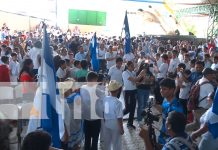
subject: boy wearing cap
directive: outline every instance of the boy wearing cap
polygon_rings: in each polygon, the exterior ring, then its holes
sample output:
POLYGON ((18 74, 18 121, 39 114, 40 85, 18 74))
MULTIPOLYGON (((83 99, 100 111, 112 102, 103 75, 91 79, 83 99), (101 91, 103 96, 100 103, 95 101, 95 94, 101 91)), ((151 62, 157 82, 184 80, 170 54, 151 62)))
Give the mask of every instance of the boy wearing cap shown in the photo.
POLYGON ((104 122, 103 126, 104 130, 104 148, 105 150, 109 150, 113 149, 116 150, 120 150, 122 149, 121 136, 122 135, 124 134, 123 126, 123 122, 122 120, 123 116, 122 107, 122 103, 118 100, 117 96, 122 85, 118 82, 114 80, 111 80, 108 86, 108 90, 111 94, 110 96, 106 96, 103 100, 104 106, 104 122))

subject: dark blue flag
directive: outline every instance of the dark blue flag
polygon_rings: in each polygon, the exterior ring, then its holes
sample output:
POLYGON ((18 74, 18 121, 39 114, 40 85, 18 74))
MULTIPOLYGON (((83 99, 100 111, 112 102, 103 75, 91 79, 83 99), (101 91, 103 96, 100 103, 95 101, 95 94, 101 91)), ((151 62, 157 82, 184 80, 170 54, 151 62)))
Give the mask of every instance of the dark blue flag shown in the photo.
POLYGON ((91 59, 93 71, 98 72, 99 70, 99 59, 98 61, 96 51, 97 47, 97 43, 96 32, 95 32, 93 37, 92 40, 90 48, 91 52, 91 59))
POLYGON ((129 53, 131 50, 131 43, 130 34, 128 21, 127 12, 126 10, 124 21, 124 25, 125 35, 125 53, 129 53))

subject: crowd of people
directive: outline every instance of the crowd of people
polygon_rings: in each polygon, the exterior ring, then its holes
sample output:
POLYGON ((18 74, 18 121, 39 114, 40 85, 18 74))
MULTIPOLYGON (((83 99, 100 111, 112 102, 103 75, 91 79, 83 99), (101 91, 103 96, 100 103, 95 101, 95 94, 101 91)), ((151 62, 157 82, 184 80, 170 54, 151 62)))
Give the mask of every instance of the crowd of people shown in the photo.
MULTIPOLYGON (((149 95, 154 94, 156 103, 155 106, 162 114, 162 125, 160 134, 158 138, 158 143, 163 146, 163 149, 176 149, 176 145, 181 149, 198 149, 194 145, 192 141, 204 134, 198 148, 214 150, 218 148, 216 144, 217 139, 213 138, 207 127, 208 119, 206 114, 210 112, 214 93, 218 85, 218 36, 205 43, 194 43, 193 41, 181 40, 171 40, 163 41, 151 36, 142 36, 131 38, 131 51, 125 54, 125 42, 124 38, 119 37, 98 37, 96 54, 100 65, 99 72, 93 72, 90 49, 91 40, 86 36, 79 34, 75 34, 70 31, 63 32, 59 29, 52 27, 47 29, 50 39, 50 47, 53 52, 55 69, 58 82, 64 82, 72 79, 77 82, 86 84, 67 91, 64 95, 69 111, 68 110, 69 121, 65 121, 66 133, 63 142, 63 148, 71 150, 76 149, 80 149, 83 142, 85 150, 97 150, 99 139, 104 142, 104 149, 122 150, 122 145, 121 138, 124 133, 123 122, 123 116, 129 114, 127 121, 127 128, 131 130, 144 126, 142 114, 143 110, 148 106, 149 95), (199 94, 197 108, 193 110, 187 108, 191 89, 197 84, 200 84, 199 94), (100 118, 91 118, 90 108, 93 98, 91 92, 97 95, 95 101, 95 110, 100 118), (124 99, 125 104, 124 109, 119 99, 122 94, 124 99), (81 108, 81 118, 74 117, 78 114, 76 108, 81 108), (135 122, 134 116, 136 110, 137 112, 137 118, 135 122), (189 137, 185 131, 193 132, 189 137), (96 85, 92 83, 99 83, 96 85)), ((0 32, 1 36, 0 43, 1 58, 0 65, 0 82, 8 83, 13 82, 20 82, 25 83, 26 88, 22 91, 25 97, 30 97, 34 94, 35 88, 27 83, 37 82, 40 75, 41 67, 42 31, 39 27, 33 32, 11 32, 5 23, 0 32)), ((35 133, 29 133, 23 142, 23 150, 28 149, 31 144, 27 142, 28 139, 33 141, 34 134, 38 139, 44 137, 47 149, 51 143, 50 135, 38 131, 35 133)), ((140 135, 144 140, 147 149, 151 149, 152 145, 149 140, 147 129, 142 128, 140 135)))

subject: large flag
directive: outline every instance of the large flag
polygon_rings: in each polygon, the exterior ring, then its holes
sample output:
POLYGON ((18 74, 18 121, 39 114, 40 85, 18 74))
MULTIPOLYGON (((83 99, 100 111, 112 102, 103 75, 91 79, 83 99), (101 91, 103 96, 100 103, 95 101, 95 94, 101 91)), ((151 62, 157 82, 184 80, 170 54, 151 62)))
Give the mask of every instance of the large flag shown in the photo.
POLYGON ((212 114, 210 116, 208 126, 209 131, 213 136, 214 138, 218 138, 218 89, 217 89, 215 94, 212 108, 212 114))
POLYGON ((63 137, 64 133, 64 122, 62 114, 63 111, 60 99, 59 91, 57 85, 56 81, 56 77, 53 60, 52 50, 49 45, 49 41, 46 29, 46 27, 44 24, 43 46, 43 50, 41 54, 41 62, 42 60, 41 69, 40 82, 40 86, 37 91, 35 96, 34 101, 33 107, 31 111, 30 121, 28 127, 28 132, 34 131, 38 128, 48 132, 51 135, 52 139, 52 146, 57 148, 61 148, 61 138, 63 137))
POLYGON ((129 53, 131 50, 131 42, 130 35, 129 26, 127 14, 127 11, 126 11, 124 20, 124 24, 125 36, 125 53, 129 53))
POLYGON ((93 37, 92 40, 90 48, 91 52, 91 59, 93 70, 93 71, 98 72, 99 70, 99 59, 98 61, 96 52, 97 46, 97 41, 96 32, 95 32, 93 37))

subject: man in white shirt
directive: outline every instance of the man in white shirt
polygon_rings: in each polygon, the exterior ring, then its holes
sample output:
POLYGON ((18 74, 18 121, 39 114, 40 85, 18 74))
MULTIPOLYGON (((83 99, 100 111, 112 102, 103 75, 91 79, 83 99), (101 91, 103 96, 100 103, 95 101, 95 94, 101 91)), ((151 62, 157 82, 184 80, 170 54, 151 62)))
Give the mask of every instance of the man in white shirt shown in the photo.
POLYGON ((87 54, 88 53, 84 52, 83 46, 79 46, 78 50, 79 48, 79 52, 77 54, 76 52, 75 59, 75 60, 82 61, 82 60, 86 60, 87 58, 87 54))
POLYGON ((119 56, 116 60, 116 65, 112 66, 109 70, 108 75, 110 76, 110 80, 114 80, 118 82, 122 85, 123 84, 122 75, 124 68, 122 65, 123 61, 124 60, 120 57, 119 56))
POLYGON ((10 75, 10 81, 13 82, 17 82, 18 77, 19 75, 20 69, 20 65, 17 61, 17 54, 13 52, 11 55, 12 58, 10 62, 9 61, 10 75))
POLYGON ((180 62, 177 56, 178 52, 175 50, 173 50, 172 53, 172 59, 170 60, 169 69, 168 67, 168 72, 173 73, 177 72, 176 71, 176 69, 178 65, 180 62))
POLYGON ((7 46, 4 44, 1 46, 1 55, 0 56, 5 56, 7 46))
MULTIPOLYGON (((208 84, 203 84, 200 88, 199 100, 199 104, 198 107, 206 109, 207 109, 211 106, 208 103, 207 97, 209 93, 213 92, 214 90, 214 86, 210 83, 206 83, 208 84)), ((205 68, 202 73, 203 73, 203 77, 199 80, 199 84, 202 84, 204 82, 212 82, 214 80, 215 76, 215 71, 210 68, 205 68)))
POLYGON ((191 69, 190 64, 190 58, 188 53, 185 53, 184 56, 184 60, 180 62, 183 63, 186 65, 186 69, 190 70, 191 69))
POLYGON ((158 69, 157 71, 158 75, 157 73, 157 79, 160 80, 161 80, 167 76, 168 64, 167 65, 168 58, 167 54, 162 54, 161 59, 162 57, 162 63, 158 69))
POLYGON ((60 60, 59 63, 60 67, 58 69, 56 73, 59 80, 59 82, 61 82, 65 81, 65 80, 67 76, 67 72, 66 71, 67 66, 65 60, 60 60))
POLYGON ((168 62, 168 55, 166 54, 162 54, 161 57, 163 63, 160 65, 160 68, 157 67, 157 63, 156 62, 156 67, 157 71, 156 69, 158 83, 157 84, 157 85, 154 91, 155 95, 156 102, 161 104, 163 100, 163 98, 160 93, 160 88, 159 83, 163 80, 161 79, 166 78, 167 74, 168 66, 167 60, 168 62))
POLYGON ((101 125, 101 121, 98 115, 97 117, 96 114, 97 116, 96 112, 100 112, 101 110, 103 113, 102 106, 98 105, 97 104, 97 98, 98 100, 96 93, 96 83, 98 79, 98 75, 97 74, 93 72, 89 72, 87 76, 87 85, 83 85, 80 89, 81 100, 82 106, 82 119, 84 119, 84 123, 85 143, 84 150, 92 150, 90 149, 97 150, 98 148, 98 142, 101 125))
POLYGON ((211 69, 216 70, 218 70, 218 56, 214 56, 213 60, 213 64, 211 65, 211 69))
POLYGON ((200 126, 200 118, 210 107, 210 105, 207 99, 208 95, 213 92, 214 92, 214 86, 210 83, 215 77, 215 71, 210 68, 205 68, 202 73, 203 73, 203 77, 199 80, 196 82, 199 82, 200 86, 199 97, 198 101, 199 100, 198 108, 195 110, 193 110, 194 120, 194 122, 187 125, 186 130, 194 130, 199 128, 200 126))
POLYGON ((140 73, 138 77, 136 77, 136 73, 132 70, 136 69, 134 67, 134 63, 130 61, 128 61, 127 64, 127 70, 122 73, 122 76, 124 84, 124 93, 125 109, 123 110, 123 114, 125 115, 129 113, 128 124, 127 122, 127 127, 134 129, 135 129, 135 126, 133 124, 135 108, 136 108, 136 96, 135 94, 137 93, 136 89, 136 82, 137 82, 142 78, 142 74, 144 73, 140 73))
POLYGON ((106 65, 105 54, 106 52, 104 43, 101 43, 97 51, 97 57, 99 61, 100 69, 101 70, 103 71, 101 72, 105 72, 106 70, 106 65))
POLYGON ((110 67, 112 67, 114 64, 115 66, 117 55, 116 53, 113 53, 112 48, 112 46, 109 46, 108 50, 105 55, 105 58, 107 62, 107 68, 109 71, 110 67))
POLYGON ((38 72, 39 65, 38 58, 42 50, 42 45, 41 41, 37 41, 34 43, 34 47, 31 49, 30 50, 28 56, 29 54, 30 59, 34 60, 33 61, 34 68, 33 69, 33 73, 35 76, 38 72))
POLYGON ((131 52, 124 54, 123 58, 124 62, 126 62, 130 61, 134 62, 135 57, 133 53, 131 52))

